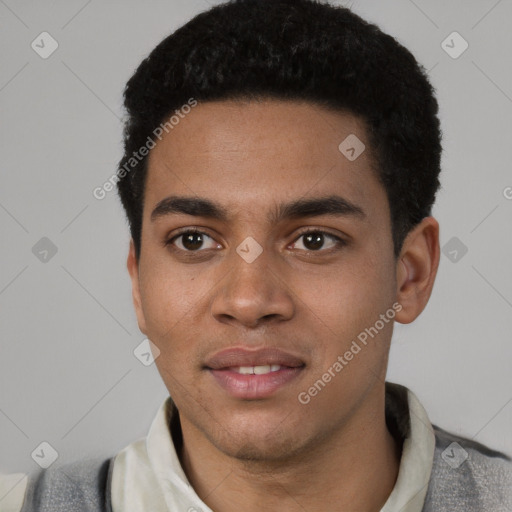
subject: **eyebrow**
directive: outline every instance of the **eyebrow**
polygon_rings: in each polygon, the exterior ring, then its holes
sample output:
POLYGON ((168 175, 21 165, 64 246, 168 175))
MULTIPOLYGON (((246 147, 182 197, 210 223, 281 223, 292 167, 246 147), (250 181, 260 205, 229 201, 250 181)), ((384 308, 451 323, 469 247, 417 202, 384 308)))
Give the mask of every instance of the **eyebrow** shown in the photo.
MULTIPOLYGON (((267 220, 274 224, 287 220, 326 215, 335 216, 347 216, 362 219, 366 218, 366 214, 361 207, 338 195, 330 195, 325 197, 303 198, 287 203, 282 203, 268 213, 267 220)), ((230 217, 228 210, 221 205, 205 198, 181 196, 169 196, 158 203, 151 214, 151 221, 172 214, 183 214, 228 222, 230 217)))

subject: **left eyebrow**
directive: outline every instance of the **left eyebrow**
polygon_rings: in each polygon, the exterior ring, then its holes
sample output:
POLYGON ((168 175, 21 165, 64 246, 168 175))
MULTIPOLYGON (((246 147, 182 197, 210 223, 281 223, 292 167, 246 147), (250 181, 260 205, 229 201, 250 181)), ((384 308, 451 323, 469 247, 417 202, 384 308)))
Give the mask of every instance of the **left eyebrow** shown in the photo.
MULTIPOLYGON (((361 207, 338 195, 332 195, 324 197, 305 198, 286 203, 279 204, 274 210, 269 212, 267 219, 269 223, 274 224, 287 220, 326 215, 333 216, 347 216, 362 219, 366 218, 366 214, 361 207)), ((181 196, 169 196, 158 203, 151 214, 151 222, 161 217, 173 214, 181 214, 209 218, 227 222, 230 216, 227 209, 221 205, 205 198, 181 196)))
POLYGON ((281 203, 274 211, 269 213, 268 220, 272 223, 277 223, 283 220, 288 220, 297 219, 305 217, 311 217, 327 215, 336 217, 343 216, 356 217, 362 219, 366 218, 366 214, 361 207, 342 197, 337 195, 331 195, 326 197, 301 199, 288 203, 281 203))

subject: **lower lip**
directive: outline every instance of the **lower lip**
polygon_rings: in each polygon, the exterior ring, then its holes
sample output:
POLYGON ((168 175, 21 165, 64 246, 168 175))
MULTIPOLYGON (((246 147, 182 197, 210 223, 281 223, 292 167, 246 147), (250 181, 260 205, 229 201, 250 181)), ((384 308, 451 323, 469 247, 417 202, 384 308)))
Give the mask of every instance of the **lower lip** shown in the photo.
POLYGON ((303 368, 302 367, 292 368, 287 367, 276 371, 261 375, 252 375, 241 374, 231 370, 217 370, 209 369, 209 371, 224 390, 228 392, 233 397, 241 399, 252 400, 263 399, 271 396, 281 388, 296 378, 303 368))

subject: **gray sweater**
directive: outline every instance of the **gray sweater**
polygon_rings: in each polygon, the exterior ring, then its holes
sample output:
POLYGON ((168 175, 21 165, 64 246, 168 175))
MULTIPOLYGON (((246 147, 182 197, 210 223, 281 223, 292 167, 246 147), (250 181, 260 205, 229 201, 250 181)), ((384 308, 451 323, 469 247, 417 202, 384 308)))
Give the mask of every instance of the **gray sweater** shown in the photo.
MULTIPOLYGON (((436 444, 432 471, 423 512, 512 512, 512 460, 503 454, 493 451, 478 443, 449 433, 434 425, 436 444), (456 468, 447 463, 445 450, 453 442, 459 443, 465 449, 469 456, 460 466, 456 468)), ((30 475, 22 512, 112 512, 110 505, 110 482, 114 458, 82 460, 56 468, 51 467, 30 475)), ((448 455, 454 454, 448 450, 448 455)))

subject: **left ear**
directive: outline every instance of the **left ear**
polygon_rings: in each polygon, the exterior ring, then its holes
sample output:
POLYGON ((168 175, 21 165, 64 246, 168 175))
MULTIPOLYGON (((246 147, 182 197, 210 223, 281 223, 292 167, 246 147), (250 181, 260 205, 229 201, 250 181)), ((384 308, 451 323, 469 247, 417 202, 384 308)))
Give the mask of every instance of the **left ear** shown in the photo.
POLYGON ((439 236, 439 225, 436 219, 432 217, 425 217, 418 225, 413 228, 404 241, 400 255, 397 261, 396 273, 397 277, 397 302, 403 307, 395 316, 396 321, 406 324, 415 320, 426 307, 432 291, 440 259, 439 236))

